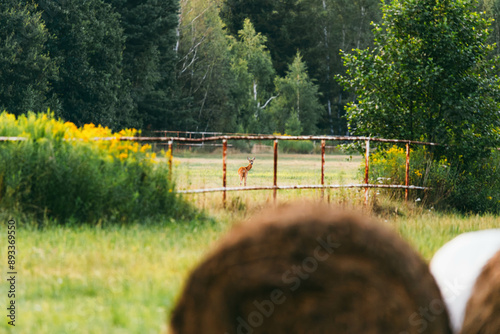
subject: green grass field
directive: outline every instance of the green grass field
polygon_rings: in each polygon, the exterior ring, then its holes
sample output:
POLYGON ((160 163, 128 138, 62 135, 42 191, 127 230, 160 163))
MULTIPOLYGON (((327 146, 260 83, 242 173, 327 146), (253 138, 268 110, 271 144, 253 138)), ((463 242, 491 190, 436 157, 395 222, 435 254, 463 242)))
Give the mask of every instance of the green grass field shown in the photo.
MULTIPOLYGON (((197 264, 234 222, 245 218, 266 206, 272 205, 272 191, 228 192, 227 210, 222 210, 222 193, 185 195, 186 200, 206 210, 214 219, 188 222, 168 221, 150 224, 115 227, 49 227, 41 229, 25 226, 17 230, 17 279, 16 292, 17 318, 15 330, 8 325, 4 314, 0 326, 0 333, 159 333, 165 330, 167 320, 189 271, 197 264)), ((331 190, 326 193, 325 200, 374 215, 378 221, 398 231, 428 261, 440 246, 458 234, 467 231, 500 226, 500 218, 493 216, 466 216, 450 213, 440 213, 412 202, 408 205, 378 197, 379 209, 376 213, 368 212, 362 205, 364 196, 362 190, 331 190)), ((222 186, 222 166, 220 154, 199 154, 187 152, 175 157, 175 178, 178 189, 192 189, 222 186)), ((280 155, 278 184, 320 184, 320 155, 280 155)), ((326 183, 360 183, 358 171, 362 158, 328 154, 326 161, 326 183)), ((260 154, 257 158, 248 178, 248 185, 272 185, 272 155, 260 154)), ((277 193, 279 203, 305 199, 320 200, 320 190, 284 190, 277 193)), ((228 153, 228 186, 239 186, 237 168, 246 164, 246 155, 228 153)), ((5 225, 0 225, 0 259, 7 258, 5 225)), ((7 284, 0 284, 0 305, 7 304, 7 284)), ((375 201, 376 191, 371 191, 371 200, 375 201)), ((4 269, 6 260, 2 260, 0 268, 4 269)))
MULTIPOLYGON (((208 155, 184 152, 175 158, 174 169, 175 178, 178 189, 193 189, 222 187, 222 153, 215 153, 208 155)), ((277 181, 278 185, 321 185, 321 155, 279 154, 277 181)), ((361 162, 361 156, 337 155, 327 155, 325 162, 325 184, 336 184, 362 183, 358 172, 361 162)), ((259 191, 227 192, 227 198, 228 208, 239 210, 246 209, 252 211, 253 206, 260 209, 263 205, 269 205, 273 203, 273 191, 259 191)), ((273 186, 273 178, 274 165, 272 153, 251 155, 256 159, 247 179, 247 186, 273 186)), ((227 187, 239 187, 240 181, 237 172, 238 168, 248 165, 247 158, 250 154, 228 153, 226 160, 227 170, 227 187)), ((206 193, 184 196, 197 206, 217 214, 222 207, 222 193, 206 193)), ((279 202, 286 202, 306 198, 314 200, 319 199, 321 194, 321 190, 280 190, 277 195, 279 202)), ((339 201, 350 192, 351 202, 358 204, 362 199, 357 192, 353 192, 342 190, 327 190, 326 195, 332 202, 339 201)))

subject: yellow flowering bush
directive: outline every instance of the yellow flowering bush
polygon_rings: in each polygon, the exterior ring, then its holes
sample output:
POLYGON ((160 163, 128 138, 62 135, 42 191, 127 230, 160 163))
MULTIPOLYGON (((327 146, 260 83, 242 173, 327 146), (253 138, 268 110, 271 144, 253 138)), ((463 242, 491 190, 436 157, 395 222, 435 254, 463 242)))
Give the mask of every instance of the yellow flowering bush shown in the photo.
MULTIPOLYGON (((405 148, 394 145, 384 149, 383 146, 370 155, 370 174, 371 182, 375 183, 392 184, 405 184, 406 149, 405 148)), ((412 173, 415 169, 414 163, 412 166, 413 159, 410 159, 410 179, 411 185, 418 181, 415 176, 419 174, 412 173)), ((410 156, 414 155, 414 150, 410 148, 410 156)), ((364 165, 363 170, 364 172, 364 165)))
MULTIPOLYGON (((426 147, 420 146, 410 148, 409 185, 432 187, 435 193, 429 192, 425 193, 435 198, 443 196, 444 186, 449 175, 450 170, 450 166, 445 158, 439 161, 433 161, 432 156, 426 147)), ((382 145, 378 147, 377 151, 370 155, 370 182, 381 184, 393 184, 404 185, 406 172, 406 148, 395 145, 387 146, 382 145)), ((401 196, 405 192, 397 191, 389 191, 392 195, 401 196)), ((411 192, 412 196, 422 197, 422 193, 411 192)))
POLYGON ((138 130, 128 129, 115 133, 108 128, 88 123, 79 128, 75 124, 57 119, 51 113, 30 113, 17 117, 4 111, 0 116, 0 136, 25 137, 24 141, 0 143, 0 208, 9 211, 19 211, 39 217, 49 217, 61 223, 71 220, 82 222, 115 221, 126 222, 159 215, 176 216, 187 214, 190 209, 177 198, 169 181, 167 163, 160 164, 150 144, 143 145, 138 142, 119 140, 124 137, 134 137, 138 130))

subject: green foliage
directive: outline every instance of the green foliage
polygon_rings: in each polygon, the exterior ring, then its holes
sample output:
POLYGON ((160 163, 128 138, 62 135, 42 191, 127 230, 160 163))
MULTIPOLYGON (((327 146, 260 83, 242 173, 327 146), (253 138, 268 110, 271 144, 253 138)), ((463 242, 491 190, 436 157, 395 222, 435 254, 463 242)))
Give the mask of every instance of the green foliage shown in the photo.
MULTIPOLYGON (((486 212, 495 213, 500 213, 500 177, 498 171, 500 167, 500 154, 496 152, 483 160, 469 164, 467 170, 463 170, 463 165, 452 164, 445 158, 434 160, 431 153, 424 146, 410 151, 410 162, 409 181, 410 185, 423 186, 431 188, 424 193, 410 192, 412 199, 420 198, 428 206, 439 208, 454 208, 465 213, 469 212, 482 213, 486 212)), ((406 154, 404 149, 393 146, 388 148, 381 147, 370 156, 370 182, 382 184, 405 184, 405 172, 406 154)), ((388 190, 391 196, 402 197, 405 192, 388 190)))
POLYGON ((314 148, 315 147, 313 142, 311 141, 307 141, 299 140, 301 141, 287 140, 282 140, 279 144, 279 148, 281 152, 286 153, 305 154, 309 154, 313 152, 314 148))
POLYGON ((232 0, 224 0, 221 6, 221 16, 229 31, 234 36, 238 36, 238 32, 242 29, 247 18, 254 24, 255 30, 267 38, 266 44, 270 52, 276 72, 281 76, 285 76, 289 65, 295 57, 297 50, 300 50, 309 69, 309 75, 318 83, 321 103, 327 111, 317 125, 322 132, 345 134, 347 129, 343 117, 343 106, 350 98, 336 81, 332 79, 335 73, 344 73, 343 63, 339 53, 339 49, 363 48, 372 45, 373 37, 370 28, 370 21, 378 22, 381 16, 379 6, 380 0, 356 0, 352 1, 342 0, 289 0, 285 1, 271 0, 254 0, 250 1, 232 0))
POLYGON ((334 78, 334 74, 344 74, 346 69, 343 64, 340 50, 350 50, 354 48, 364 48, 373 46, 373 36, 371 29, 370 22, 379 22, 381 18, 380 0, 324 0, 320 1, 311 0, 300 2, 307 3, 301 27, 308 40, 308 46, 297 46, 301 51, 308 66, 310 75, 317 83, 321 94, 320 101, 327 111, 318 123, 321 132, 330 134, 345 135, 347 130, 344 107, 348 101, 352 101, 356 97, 350 92, 344 91, 343 87, 334 78))
POLYGON ((450 187, 451 193, 448 202, 450 206, 457 208, 463 212, 477 212, 481 213, 485 212, 500 213, 500 154, 496 150, 492 155, 469 164, 466 170, 457 169, 456 176, 452 178, 450 187))
POLYGON ((233 140, 228 142, 229 145, 240 152, 247 153, 251 153, 253 146, 255 143, 250 141, 242 140, 233 140))
POLYGON ((165 0, 161 1, 151 0, 142 1, 124 0, 105 0, 113 5, 116 12, 120 14, 120 23, 125 35, 123 55, 123 70, 124 76, 131 84, 130 91, 136 110, 137 116, 145 128, 163 129, 168 128, 181 128, 183 113, 177 111, 181 106, 178 98, 176 73, 175 69, 178 60, 176 51, 174 47, 177 42, 176 30, 178 26, 178 18, 179 4, 177 0, 165 0))
MULTIPOLYGON (((4 0, 0 5, 0 77, 3 83, 0 89, 0 106, 16 114, 31 110, 45 111, 49 107, 58 115, 81 125, 90 122, 105 124, 116 129, 127 126, 151 129, 235 131, 268 133, 299 130, 292 114, 278 120, 268 111, 276 95, 274 86, 276 73, 284 78, 299 49, 308 69, 308 75, 317 86, 318 99, 324 110, 314 124, 318 133, 347 134, 344 103, 357 99, 368 101, 354 90, 345 93, 339 82, 333 79, 335 73, 345 74, 345 68, 339 50, 365 49, 384 51, 379 68, 386 66, 390 75, 373 75, 380 85, 372 89, 383 95, 392 90, 392 98, 383 98, 371 105, 390 110, 377 116, 387 128, 399 131, 403 128, 415 138, 432 123, 444 124, 427 137, 443 141, 472 143, 474 147, 466 149, 474 153, 477 139, 484 146, 491 144, 488 127, 478 125, 495 111, 496 81, 486 82, 496 71, 494 56, 499 51, 493 50, 482 59, 476 57, 477 51, 489 44, 499 43, 500 0, 480 0, 469 5, 466 1, 430 1, 386 2, 384 22, 374 49, 370 22, 381 22, 380 0, 265 0, 194 0, 190 1, 76 0, 55 1, 43 0, 4 0), (427 117, 419 116, 424 101, 431 101, 435 108, 428 108, 427 117), (453 71, 453 64, 470 66, 471 70, 453 71), (482 16, 494 19, 485 32, 482 16), (392 110, 403 110, 404 117, 394 116, 392 110), (449 122, 432 122, 441 116, 449 122), (389 42, 401 43, 392 48, 386 46, 389 42), (399 62, 409 54, 407 65, 399 62), (383 37, 386 29, 393 37, 383 37), (441 57, 447 49, 451 57, 441 57), (385 24, 393 19, 395 26, 385 24), (410 35, 413 42, 404 42, 410 35), (430 16, 429 8, 435 9, 430 16)), ((351 125, 362 130, 364 119, 353 117, 351 125)), ((301 123, 303 134, 311 128, 301 123)))
POLYGON ((30 113, 17 118, 4 112, 0 116, 0 136, 19 136, 28 137, 26 141, 6 143, 0 144, 0 157, 3 162, 0 167, 0 207, 9 212, 18 212, 34 216, 39 219, 46 217, 63 224, 71 220, 88 223, 96 223, 100 221, 121 222, 128 222, 149 217, 179 217, 190 213, 190 209, 178 199, 173 191, 173 186, 168 180, 168 172, 166 164, 158 164, 149 144, 145 146, 115 140, 97 142, 89 139, 95 137, 129 135, 134 135, 131 131, 112 134, 110 129, 88 125, 79 129, 73 124, 54 119, 52 115, 30 113))
MULTIPOLYGON (((491 24, 490 29, 491 31, 488 37, 488 44, 494 45, 500 45, 500 0, 478 0, 478 6, 476 10, 479 12, 483 12, 490 20, 491 24)), ((494 56, 499 54, 499 48, 495 48, 493 52, 494 56)))
POLYGON ((280 75, 285 74, 288 65, 293 59, 298 47, 304 47, 308 36, 303 32, 304 25, 300 26, 298 20, 305 22, 304 12, 307 6, 306 2, 292 1, 263 0, 249 1, 227 0, 222 3, 221 16, 230 31, 235 37, 243 27, 245 19, 249 18, 255 26, 257 31, 261 32, 266 37, 269 42, 269 47, 272 53, 274 65, 280 75))
POLYGON ((57 101, 49 81, 57 77, 57 66, 53 58, 49 55, 46 45, 49 39, 49 33, 45 27, 40 15, 32 4, 23 5, 17 1, 1 1, 0 6, 0 78, 2 82, 0 86, 0 110, 7 109, 17 115, 30 110, 34 111, 46 109, 50 105, 57 107, 57 101))
POLYGON ((237 118, 240 106, 245 105, 247 96, 241 89, 231 63, 231 45, 229 37, 224 30, 222 22, 218 14, 218 9, 216 1, 195 0, 182 2, 180 12, 184 13, 180 23, 179 52, 180 61, 178 71, 179 81, 182 97, 191 100, 186 107, 184 124, 188 129, 197 130, 205 130, 231 132, 237 127, 237 118))
MULTIPOLYGON (((258 95, 259 95, 271 92, 273 87, 273 80, 275 75, 275 71, 272 65, 270 54, 266 47, 267 38, 259 33, 257 33, 249 19, 244 20, 243 29, 238 32, 240 42, 235 42, 233 47, 236 57, 244 61, 251 77, 252 84, 251 88, 252 94, 254 93, 253 88, 253 84, 255 84, 258 95)), ((258 102, 265 102, 265 99, 258 102)))
POLYGON ((285 133, 289 134, 290 135, 299 135, 301 134, 303 129, 298 115, 298 111, 292 110, 288 119, 285 124, 285 133))
POLYGON ((285 132, 285 124, 290 118, 290 107, 295 110, 301 123, 302 131, 308 133, 317 131, 316 125, 323 110, 318 100, 318 89, 309 78, 305 66, 299 54, 290 66, 290 72, 286 78, 275 79, 275 72, 272 66, 270 55, 265 46, 266 38, 256 32, 250 20, 245 20, 244 25, 239 32, 239 40, 229 36, 224 28, 214 1, 208 3, 194 1, 183 3, 182 12, 186 13, 181 23, 180 53, 183 55, 180 70, 180 79, 184 96, 193 98, 189 112, 196 128, 230 132, 235 130, 257 133, 271 133, 277 130, 281 132, 285 132), (273 85, 278 85, 275 96, 271 96, 273 85))
POLYGON ((324 112, 324 108, 319 102, 319 97, 318 88, 310 78, 309 78, 306 67, 299 52, 297 54, 293 62, 290 66, 286 77, 276 79, 275 84, 278 97, 271 102, 270 112, 276 124, 275 126, 278 132, 285 133, 287 127, 297 135, 300 129, 302 134, 314 134, 318 132, 316 124, 324 112))
POLYGON ((117 129, 129 126, 155 128, 166 128, 168 123, 176 127, 182 124, 183 114, 176 112, 185 102, 179 95, 175 69, 177 61, 175 46, 177 42, 178 12, 178 0, 152 1, 139 2, 124 0, 53 1, 39 0, 30 1, 20 0, 4 0, 0 5, 0 77, 4 83, 0 89, 0 110, 6 109, 18 115, 30 110, 43 111, 50 107, 57 115, 80 125, 87 123, 103 124, 117 129))
POLYGON ((486 148, 499 146, 500 138, 497 131, 500 127, 499 104, 500 83, 496 73, 496 60, 486 60, 493 47, 486 44, 489 22, 473 10, 475 3, 468 1, 452 1, 420 0, 394 1, 383 4, 383 22, 374 25, 375 45, 374 49, 356 50, 351 54, 343 53, 347 72, 340 80, 356 93, 358 100, 350 104, 347 110, 350 129, 354 134, 430 141, 448 145, 437 148, 436 156, 445 155, 457 162, 467 162, 488 154, 486 148))
MULTIPOLYGON (((491 199, 498 193, 498 175, 489 174, 497 158, 491 155, 491 149, 500 146, 500 124, 499 105, 500 83, 496 67, 499 58, 490 56, 494 47, 487 44, 489 21, 474 10, 478 2, 464 1, 409 0, 404 2, 395 0, 383 5, 383 20, 380 25, 374 24, 375 44, 374 49, 356 50, 351 54, 343 53, 348 73, 341 79, 345 85, 356 92, 358 100, 350 104, 347 111, 350 126, 353 134, 436 142, 444 145, 433 147, 427 159, 423 184, 433 187, 431 202, 442 200, 444 204, 465 211, 498 211, 499 205, 491 199), (448 169, 445 173, 440 167, 446 157, 449 162, 448 169)), ((397 174, 389 171, 393 178, 397 174)))
POLYGON ((233 72, 236 76, 239 91, 246 103, 240 107, 240 113, 238 122, 244 131, 256 133, 272 132, 272 129, 265 131, 267 121, 264 109, 268 103, 274 89, 274 85, 275 71, 273 67, 270 54, 265 45, 267 39, 259 33, 257 33, 249 19, 245 19, 243 29, 238 32, 239 40, 234 39, 231 46, 232 56, 232 66, 233 72))
POLYGON ((124 38, 124 34, 119 22, 119 15, 114 12, 110 5, 106 4, 101 0, 91 0, 82 2, 78 0, 68 0, 63 2, 53 2, 39 1, 39 10, 43 12, 43 18, 49 32, 55 36, 47 45, 51 56, 57 59, 60 67, 59 78, 53 82, 54 89, 60 97, 61 109, 56 111, 58 116, 81 125, 87 123, 102 124, 116 129, 126 126, 138 126, 137 122, 132 115, 132 104, 128 86, 123 77, 122 70, 122 58, 124 38))

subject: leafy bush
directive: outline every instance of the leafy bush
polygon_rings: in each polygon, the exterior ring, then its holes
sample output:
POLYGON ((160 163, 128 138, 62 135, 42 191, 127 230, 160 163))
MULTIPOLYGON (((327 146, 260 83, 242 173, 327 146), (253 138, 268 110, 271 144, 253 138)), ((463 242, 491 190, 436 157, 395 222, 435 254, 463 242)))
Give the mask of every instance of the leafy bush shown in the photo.
POLYGON ((314 151, 314 144, 312 141, 298 140, 300 141, 290 140, 280 140, 279 143, 278 147, 282 153, 289 153, 308 154, 314 151))
POLYGON ((253 147, 255 143, 250 141, 244 140, 232 140, 227 143, 231 145, 232 145, 233 148, 238 150, 243 153, 251 153, 253 147))
MULTIPOLYGON (((414 150, 410 149, 410 164, 409 183, 413 185, 433 188, 423 193, 413 191, 409 192, 413 198, 421 197, 423 201, 430 205, 453 208, 463 212, 500 212, 500 176, 498 172, 500 168, 500 153, 496 152, 486 158, 467 164, 467 169, 463 170, 465 164, 453 165, 445 158, 435 159, 426 147, 419 147, 414 150)), ((382 148, 370 155, 370 182, 385 184, 405 184, 405 165, 406 159, 405 148, 394 146, 387 148, 382 148)), ((393 196, 402 196, 405 192, 389 190, 388 192, 393 196)))
POLYGON ((488 157, 468 164, 467 170, 460 170, 456 171, 456 176, 450 184, 451 192, 447 202, 452 206, 464 212, 477 212, 481 213, 485 212, 500 213, 500 153, 497 151, 488 157))
POLYGON ((27 137, 25 141, 0 143, 0 206, 3 210, 33 215, 39 219, 47 217, 62 223, 72 220, 79 222, 95 223, 101 221, 125 222, 160 215, 179 217, 189 213, 190 209, 178 199, 173 191, 173 185, 168 180, 168 169, 165 164, 159 164, 155 154, 149 145, 120 141, 116 138, 135 135, 136 130, 123 130, 117 134, 106 128, 87 123, 83 128, 77 128, 74 124, 55 119, 52 114, 37 114, 31 113, 17 117, 4 111, 0 116, 0 136, 14 136, 27 137), (115 137, 115 139, 103 141, 93 141, 94 137, 115 137))

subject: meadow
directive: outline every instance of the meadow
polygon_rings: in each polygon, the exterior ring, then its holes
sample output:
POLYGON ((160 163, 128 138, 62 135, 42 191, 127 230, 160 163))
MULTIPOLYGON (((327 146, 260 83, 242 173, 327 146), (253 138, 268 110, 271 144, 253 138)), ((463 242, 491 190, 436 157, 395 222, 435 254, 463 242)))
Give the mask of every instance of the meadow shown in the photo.
MULTIPOLYGON (((22 226, 17 233, 18 261, 18 276, 16 300, 18 307, 18 316, 15 329, 7 325, 5 318, 0 324, 0 333, 159 333, 165 330, 168 318, 189 272, 207 253, 221 236, 236 222, 244 220, 265 207, 273 205, 272 191, 227 192, 227 209, 222 208, 222 193, 184 194, 185 200, 202 209, 207 214, 191 221, 178 221, 171 219, 159 222, 146 221, 120 226, 92 226, 84 225, 35 227, 21 217, 16 218, 22 226)), ((416 202, 407 204, 393 200, 375 190, 370 191, 371 209, 363 206, 363 190, 349 189, 326 190, 324 201, 354 210, 359 210, 394 229, 428 261, 440 246, 462 232, 500 226, 500 218, 492 215, 464 215, 447 212, 437 212, 416 202)), ((177 189, 193 189, 222 186, 222 161, 220 152, 202 153, 192 151, 174 152, 174 178, 177 189)), ((278 165, 278 185, 320 184, 320 155, 280 154, 278 165)), ((338 154, 327 154, 325 183, 360 183, 361 157, 338 154)), ((273 165, 271 153, 254 154, 256 160, 248 178, 248 185, 272 185, 273 165)), ((280 190, 277 197, 278 205, 306 199, 314 201, 322 199, 320 190, 280 190)), ((237 168, 246 164, 246 157, 250 155, 229 151, 227 162, 227 186, 239 186, 237 168)), ((0 258, 6 260, 6 214, 0 214, 1 227, 0 258)), ((0 301, 7 301, 7 285, 0 286, 0 301)))

